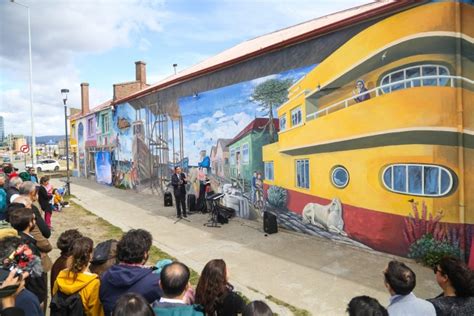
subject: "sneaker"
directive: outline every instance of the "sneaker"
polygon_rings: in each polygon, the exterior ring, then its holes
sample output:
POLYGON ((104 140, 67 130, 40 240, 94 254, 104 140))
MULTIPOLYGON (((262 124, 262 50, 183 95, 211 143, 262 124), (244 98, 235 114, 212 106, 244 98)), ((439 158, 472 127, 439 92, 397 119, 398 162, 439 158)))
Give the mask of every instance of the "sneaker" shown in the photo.
POLYGON ((186 218, 188 217, 186 214, 182 215, 186 218))

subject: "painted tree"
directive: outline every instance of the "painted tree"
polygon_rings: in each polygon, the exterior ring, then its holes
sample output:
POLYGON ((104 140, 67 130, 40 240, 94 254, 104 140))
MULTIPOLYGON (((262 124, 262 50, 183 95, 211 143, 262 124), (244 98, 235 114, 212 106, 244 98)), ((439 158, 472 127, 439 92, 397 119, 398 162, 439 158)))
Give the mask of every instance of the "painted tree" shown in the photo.
POLYGON ((264 113, 264 115, 269 117, 268 123, 264 126, 264 132, 268 127, 272 141, 275 141, 275 126, 273 120, 273 110, 288 100, 288 89, 291 85, 293 83, 292 79, 270 79, 256 86, 252 95, 251 96, 251 100, 256 103, 262 108, 258 109, 264 113))

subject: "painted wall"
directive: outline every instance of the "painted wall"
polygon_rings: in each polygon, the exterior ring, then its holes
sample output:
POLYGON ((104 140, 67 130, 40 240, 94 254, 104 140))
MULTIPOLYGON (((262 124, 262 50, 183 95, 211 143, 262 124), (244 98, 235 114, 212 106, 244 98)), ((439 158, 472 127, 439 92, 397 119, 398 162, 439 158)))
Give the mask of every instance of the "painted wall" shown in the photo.
MULTIPOLYGON (((144 172, 160 161, 165 161, 171 170, 174 162, 187 161, 191 192, 197 195, 203 176, 197 166, 210 156, 219 139, 232 140, 257 118, 272 116, 286 120, 285 127, 275 137, 256 139, 253 131, 229 147, 229 161, 222 171, 209 168, 206 172, 214 190, 226 192, 225 204, 237 209, 239 216, 251 218, 259 216, 264 209, 277 213, 280 225, 298 231, 365 248, 374 249, 405 256, 413 254, 420 241, 428 236, 464 257, 468 256, 474 222, 474 54, 474 7, 466 3, 444 1, 428 3, 386 18, 359 32, 319 64, 209 91, 198 91, 192 95, 178 99, 178 108, 166 109, 168 117, 161 145, 169 147, 169 157, 158 157, 150 152, 147 132, 156 120, 146 121, 127 103, 118 105, 113 116, 113 133, 117 141, 113 159, 113 184, 125 188, 134 188, 151 175, 144 172), (241 147, 243 142, 249 143, 249 163, 242 169, 240 178, 232 175, 234 162, 230 152, 235 147, 241 147), (274 179, 253 179, 252 171, 263 173, 263 162, 273 163, 274 179), (284 90, 285 98, 274 104, 279 89, 274 87, 285 82, 291 82, 284 90), (179 139, 178 120, 183 122, 183 144, 179 139), (267 101, 257 97, 260 90, 267 91, 267 101), (181 146, 184 151, 183 157, 177 155, 181 146), (437 194, 425 193, 437 187, 437 194)), ((215 167, 219 154, 211 156, 215 167)), ((78 136, 78 148, 80 157, 81 140, 78 136)))
POLYGON ((435 244, 467 259, 473 234, 474 214, 473 185, 473 149, 474 54, 474 42, 474 6, 452 2, 438 2, 427 4, 395 15, 373 25, 355 36, 326 59, 297 84, 289 89, 290 100, 278 109, 278 117, 286 117, 287 129, 280 132, 278 142, 263 147, 263 160, 274 164, 274 180, 265 180, 266 193, 271 208, 279 215, 280 223, 292 229, 404 256, 414 256, 426 250, 427 239, 432 238, 435 244), (292 127, 292 112, 299 106, 302 110, 302 123, 292 127), (302 161, 308 164, 308 174, 297 169, 302 161), (298 185, 298 178, 301 174, 308 179, 308 185, 298 185), (461 29, 456 29, 456 16, 461 16, 461 29), (303 90, 311 91, 304 94, 297 92, 303 90))

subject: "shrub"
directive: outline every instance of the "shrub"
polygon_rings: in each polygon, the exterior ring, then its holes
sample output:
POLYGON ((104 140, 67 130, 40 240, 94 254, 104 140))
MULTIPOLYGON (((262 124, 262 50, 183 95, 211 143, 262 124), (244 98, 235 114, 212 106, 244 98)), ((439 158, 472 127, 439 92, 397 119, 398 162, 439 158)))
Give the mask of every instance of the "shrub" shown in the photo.
POLYGON ((412 258, 423 264, 427 266, 434 266, 440 261, 442 257, 447 256, 453 256, 461 258, 461 252, 458 243, 453 244, 446 240, 436 240, 432 234, 424 234, 421 238, 417 240, 410 246, 409 251, 408 257, 412 258))
POLYGON ((269 204, 276 208, 285 208, 287 204, 287 193, 286 189, 276 186, 270 186, 270 187, 267 192, 269 204))

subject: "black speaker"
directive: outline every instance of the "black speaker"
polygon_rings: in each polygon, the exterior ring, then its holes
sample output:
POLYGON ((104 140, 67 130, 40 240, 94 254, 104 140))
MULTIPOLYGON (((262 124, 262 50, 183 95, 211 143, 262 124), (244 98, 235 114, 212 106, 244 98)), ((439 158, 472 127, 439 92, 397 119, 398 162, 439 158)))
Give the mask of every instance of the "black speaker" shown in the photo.
POLYGON ((196 196, 193 194, 188 194, 187 197, 187 204, 189 212, 191 212, 191 213, 196 211, 196 196))
POLYGON ((165 192, 164 195, 164 206, 173 206, 173 200, 171 192, 165 192))
POLYGON ((269 212, 264 212, 263 221, 263 228, 265 233, 269 234, 273 234, 278 232, 277 216, 269 212))

